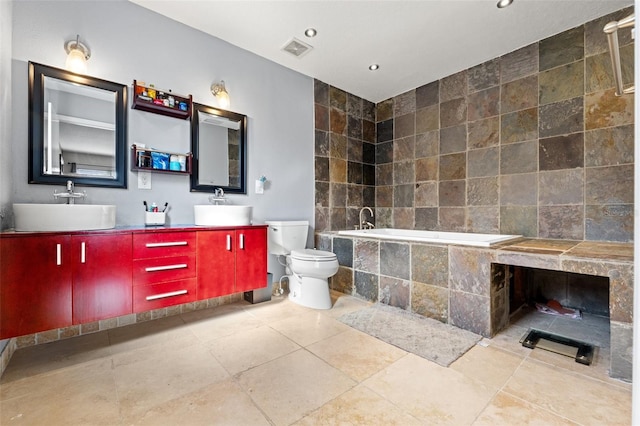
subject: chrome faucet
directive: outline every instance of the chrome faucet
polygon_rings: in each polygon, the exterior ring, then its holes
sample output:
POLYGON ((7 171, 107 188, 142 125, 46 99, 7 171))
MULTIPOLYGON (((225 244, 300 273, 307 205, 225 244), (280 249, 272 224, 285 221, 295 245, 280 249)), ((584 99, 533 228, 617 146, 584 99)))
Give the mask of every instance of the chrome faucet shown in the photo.
POLYGON ((71 180, 66 181, 66 192, 60 192, 54 191, 54 198, 67 198, 67 204, 75 204, 75 198, 82 198, 86 197, 86 191, 80 192, 75 192, 75 183, 71 180))
POLYGON ((373 210, 369 207, 365 206, 360 210, 359 217, 360 229, 371 229, 375 227, 371 222, 363 220, 363 214, 365 210, 368 210, 370 214, 371 218, 372 221, 374 217, 373 210))
POLYGON ((224 204, 228 201, 225 197, 224 192, 222 188, 215 188, 214 193, 213 195, 209 197, 209 201, 213 204, 215 205, 224 204))

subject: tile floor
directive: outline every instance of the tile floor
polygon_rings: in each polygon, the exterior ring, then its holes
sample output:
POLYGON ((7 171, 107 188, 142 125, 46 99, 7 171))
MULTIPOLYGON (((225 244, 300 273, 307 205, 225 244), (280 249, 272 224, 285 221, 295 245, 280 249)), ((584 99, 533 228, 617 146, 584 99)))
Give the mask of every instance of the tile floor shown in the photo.
POLYGON ((493 339, 485 339, 446 369, 341 324, 336 318, 368 304, 348 296, 333 294, 337 299, 333 310, 317 311, 298 306, 281 297, 254 306, 243 302, 156 320, 52 343, 18 350, 0 381, 0 424, 5 425, 315 425, 493 425, 532 424, 629 425, 631 417, 631 385, 607 378, 606 349, 599 353, 592 367, 583 366, 565 357, 540 350, 525 349, 518 342, 531 319, 523 319, 493 339))

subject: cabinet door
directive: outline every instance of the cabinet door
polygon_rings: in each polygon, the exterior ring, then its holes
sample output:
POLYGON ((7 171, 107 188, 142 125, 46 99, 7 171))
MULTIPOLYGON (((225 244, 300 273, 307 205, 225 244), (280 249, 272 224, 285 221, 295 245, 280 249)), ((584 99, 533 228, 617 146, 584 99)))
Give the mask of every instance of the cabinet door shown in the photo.
POLYGON ((73 275, 73 324, 79 324, 128 314, 132 313, 132 237, 130 233, 126 235, 85 235, 72 237, 73 275))
POLYGON ((237 237, 236 266, 236 292, 242 292, 266 287, 267 283, 267 231, 263 228, 257 229, 240 229, 236 231, 237 237))
POLYGON ((6 238, 0 238, 0 339, 34 333, 72 325, 72 315, 71 308, 72 296, 70 235, 60 236, 37 236, 6 238))
POLYGON ((196 257, 197 279, 197 296, 198 300, 206 299, 230 294, 234 293, 235 283, 235 251, 236 246, 234 230, 222 231, 201 231, 197 233, 197 253, 196 257))

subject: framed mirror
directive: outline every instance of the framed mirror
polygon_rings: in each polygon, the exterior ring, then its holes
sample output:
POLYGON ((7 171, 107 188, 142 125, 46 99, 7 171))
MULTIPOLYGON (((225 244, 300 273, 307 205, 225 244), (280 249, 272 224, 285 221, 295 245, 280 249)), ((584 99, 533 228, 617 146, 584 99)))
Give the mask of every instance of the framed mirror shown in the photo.
POLYGON ((29 183, 64 185, 69 179, 80 185, 127 188, 126 154, 127 136, 127 86, 35 63, 29 62, 29 183))
POLYGON ((244 115, 211 107, 205 105, 194 103, 191 126, 191 149, 193 157, 191 180, 191 191, 213 192, 217 188, 221 188, 227 193, 246 194, 246 171, 247 117, 244 115))

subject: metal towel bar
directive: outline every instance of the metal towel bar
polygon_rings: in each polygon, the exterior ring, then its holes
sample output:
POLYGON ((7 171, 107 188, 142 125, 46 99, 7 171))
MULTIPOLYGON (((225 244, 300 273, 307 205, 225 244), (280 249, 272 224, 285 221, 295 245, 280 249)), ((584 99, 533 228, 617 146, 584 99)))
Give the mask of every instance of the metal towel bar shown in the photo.
POLYGON ((604 32, 607 34, 611 58, 616 88, 616 95, 619 96, 626 94, 634 93, 634 86, 628 87, 627 89, 623 89, 622 72, 619 47, 617 33, 618 30, 624 28, 634 28, 635 22, 635 14, 632 14, 618 21, 609 22, 604 28, 604 32))

